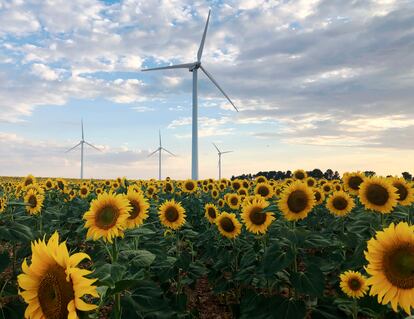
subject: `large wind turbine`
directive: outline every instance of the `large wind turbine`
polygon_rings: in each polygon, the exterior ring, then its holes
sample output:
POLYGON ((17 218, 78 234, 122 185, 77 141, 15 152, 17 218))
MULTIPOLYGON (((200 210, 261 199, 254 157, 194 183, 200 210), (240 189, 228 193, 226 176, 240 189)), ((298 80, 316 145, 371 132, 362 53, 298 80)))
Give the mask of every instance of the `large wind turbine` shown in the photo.
POLYGON ((81 165, 80 178, 83 179, 83 174, 84 156, 84 144, 86 144, 91 147, 99 151, 101 151, 101 150, 84 140, 84 133, 83 120, 81 120, 81 141, 73 147, 67 150, 66 153, 67 153, 73 150, 79 146, 81 147, 81 165))
POLYGON ((197 61, 191 63, 179 64, 169 66, 145 69, 141 70, 144 71, 173 69, 183 68, 188 70, 193 73, 192 107, 192 173, 191 175, 193 180, 198 180, 198 100, 197 95, 198 69, 200 69, 213 83, 218 89, 226 98, 234 108, 237 112, 238 110, 234 104, 228 96, 219 85, 213 77, 201 64, 201 59, 202 55, 209 22, 210 14, 210 9, 208 15, 199 49, 197 53, 197 61))
POLYGON ((161 173, 162 160, 161 159, 162 151, 164 151, 168 153, 173 156, 175 156, 174 154, 163 147, 162 146, 161 133, 159 130, 159 147, 153 152, 148 155, 148 157, 150 157, 156 153, 159 152, 159 180, 163 179, 162 178, 161 173))
POLYGON ((219 148, 213 143, 212 143, 216 149, 218 153, 219 158, 218 162, 219 172, 219 179, 221 179, 221 155, 224 154, 234 152, 232 151, 223 151, 223 152, 219 150, 219 148))

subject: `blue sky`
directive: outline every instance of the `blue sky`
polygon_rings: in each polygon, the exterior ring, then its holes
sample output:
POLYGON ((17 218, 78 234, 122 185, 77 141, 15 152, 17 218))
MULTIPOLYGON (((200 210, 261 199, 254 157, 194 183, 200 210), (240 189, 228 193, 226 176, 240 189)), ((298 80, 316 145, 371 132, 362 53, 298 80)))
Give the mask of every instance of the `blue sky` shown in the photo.
POLYGON ((382 174, 397 174, 403 171, 414 171, 411 159, 413 155, 414 117, 412 84, 414 79, 414 1, 373 0, 359 1, 306 0, 288 1, 253 0, 219 1, 153 0, 149 1, 58 1, 0 0, 0 145, 3 151, 0 160, 0 175, 25 175, 77 177, 79 173, 79 152, 63 153, 66 149, 77 143, 80 137, 80 119, 84 119, 86 139, 101 148, 102 152, 87 149, 84 176, 99 178, 125 176, 132 178, 157 177, 157 160, 146 156, 156 148, 158 129, 162 131, 164 145, 178 157, 164 156, 164 176, 187 179, 190 175, 191 150, 191 74, 186 70, 140 73, 141 68, 194 61, 209 7, 212 12, 202 63, 214 76, 240 109, 237 114, 204 75, 199 74, 200 178, 217 176, 217 156, 211 142, 234 152, 223 157, 224 176, 266 170, 304 169, 374 170, 382 174))

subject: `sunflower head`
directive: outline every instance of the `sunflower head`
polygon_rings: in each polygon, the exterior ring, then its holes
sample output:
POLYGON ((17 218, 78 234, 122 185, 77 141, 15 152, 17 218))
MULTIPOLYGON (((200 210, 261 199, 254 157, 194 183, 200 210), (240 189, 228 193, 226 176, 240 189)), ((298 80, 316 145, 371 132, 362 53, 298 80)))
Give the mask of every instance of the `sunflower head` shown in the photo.
POLYGON ((91 272, 85 269, 81 269, 77 267, 80 262, 85 259, 91 259, 86 253, 77 253, 70 256, 65 242, 59 244, 59 237, 58 233, 54 233, 47 243, 45 239, 32 242, 32 248, 31 265, 27 265, 26 258, 23 262, 22 267, 23 273, 18 276, 18 283, 20 288, 19 293, 28 305, 25 314, 25 318, 54 318, 58 319, 69 318, 78 318, 76 310, 85 311, 95 310, 97 306, 84 302, 81 298, 86 295, 94 297, 99 297, 96 288, 93 284, 97 279, 88 279, 83 276, 91 274, 91 272))
POLYGON ((249 202, 243 205, 241 217, 248 231, 257 234, 259 233, 262 234, 266 233, 268 228, 275 218, 271 212, 266 212, 262 211, 270 204, 267 201, 260 197, 256 197, 249 202))
POLYGON ((233 209, 238 209, 241 203, 241 199, 239 195, 235 193, 230 193, 232 194, 228 194, 228 196, 226 198, 227 203, 230 208, 233 209))
POLYGON ((306 171, 305 171, 302 169, 298 169, 293 172, 293 177, 298 180, 302 180, 306 179, 307 175, 306 171))
POLYGON ((340 286, 343 292, 348 296, 352 298, 360 298, 364 296, 369 288, 367 284, 367 278, 358 272, 350 271, 346 271, 340 275, 340 286))
POLYGON ((325 198, 325 195, 323 191, 322 192, 320 188, 313 188, 314 195, 315 201, 315 205, 318 205, 324 202, 325 198))
POLYGON ((242 224, 237 220, 236 215, 232 213, 222 212, 216 219, 216 224, 220 233, 224 236, 230 239, 235 239, 239 234, 240 236, 242 224))
POLYGON ((306 180, 306 182, 309 187, 313 187, 316 186, 316 180, 312 177, 307 177, 306 180))
POLYGON ((262 182, 264 183, 258 183, 255 188, 254 191, 254 193, 259 195, 266 199, 271 199, 269 198, 273 197, 274 193, 273 187, 267 182, 262 182))
POLYGON ((206 204, 204 208, 205 212, 205 216, 211 224, 214 224, 217 217, 220 213, 218 209, 214 204, 209 203, 207 204, 206 204))
POLYGON ((403 206, 407 206, 411 205, 414 201, 414 190, 412 187, 405 179, 395 177, 390 179, 392 186, 396 188, 397 189, 398 199, 397 199, 399 204, 403 206))
POLYGON ((344 173, 343 178, 342 177, 345 190, 354 195, 357 195, 359 191, 360 185, 364 182, 365 178, 366 178, 364 174, 360 172, 356 172, 350 173, 346 172, 348 173, 344 173))
POLYGON ((354 200, 351 198, 349 194, 343 191, 338 191, 336 192, 335 192, 329 197, 327 201, 326 206, 331 213, 337 216, 343 216, 351 212, 352 210, 355 206, 354 200))
POLYGON ((26 205, 26 210, 29 214, 33 215, 38 214, 40 213, 42 208, 44 199, 44 195, 40 194, 33 189, 30 189, 26 194, 24 197, 24 201, 26 205))
POLYGON ((233 190, 237 191, 242 185, 241 181, 237 179, 235 180, 233 180, 231 184, 231 186, 233 189, 233 190))
POLYGON ((4 196, 2 199, 0 196, 0 213, 2 213, 5 211, 7 204, 7 202, 4 196))
POLYGON ((86 198, 89 194, 89 190, 88 186, 84 185, 86 186, 81 186, 79 190, 79 194, 81 198, 86 198))
POLYGON ((186 193, 195 193, 197 190, 197 182, 193 180, 189 179, 187 180, 185 180, 182 184, 182 191, 186 193))
POLYGON ((398 202, 398 198, 397 189, 391 184, 389 180, 379 177, 369 177, 371 178, 366 178, 360 186, 359 193, 359 197, 361 202, 365 207, 367 209, 373 210, 382 213, 390 213, 397 204, 398 202))
POLYGON ((36 183, 36 178, 32 175, 30 174, 24 179, 23 184, 24 186, 28 186, 28 185, 36 183))
POLYGON ((47 180, 44 185, 45 185, 45 188, 49 190, 53 188, 54 184, 52 180, 51 179, 47 179, 47 180))
POLYGON ((134 228, 138 226, 142 225, 149 215, 148 216, 149 203, 142 194, 132 191, 130 191, 125 195, 129 202, 131 207, 128 218, 126 220, 126 228, 134 228))
POLYGON ((256 183, 264 183, 268 181, 266 177, 261 175, 257 177, 256 176, 256 180, 255 178, 256 183))
POLYGON ((103 193, 98 195, 97 199, 93 200, 91 203, 89 211, 86 212, 83 217, 86 221, 85 226, 88 230, 87 234, 87 238, 92 238, 93 240, 97 240, 101 238, 106 241, 111 242, 114 237, 123 237, 126 226, 126 221, 130 215, 131 207, 128 200, 124 195, 118 194, 116 195, 112 193, 103 193))
POLYGON ((306 217, 315 205, 315 198, 312 189, 308 187, 305 183, 298 181, 292 183, 287 187, 284 190, 278 202, 278 206, 281 211, 286 219, 290 221, 294 221, 302 219, 306 217))
POLYGON ((397 311, 399 305, 409 314, 413 304, 412 297, 414 293, 414 226, 410 226, 405 221, 398 224, 391 223, 390 226, 382 231, 377 231, 376 236, 368 241, 365 257, 368 262, 366 269, 367 273, 371 276, 367 283, 371 286, 370 295, 377 295, 378 301, 383 304, 391 303, 392 308, 397 311))
POLYGON ((161 223, 166 227, 170 228, 175 230, 181 228, 185 223, 185 216, 186 218, 185 210, 182 206, 181 203, 177 202, 173 199, 172 200, 168 200, 163 203, 159 208, 159 212, 158 212, 161 223))

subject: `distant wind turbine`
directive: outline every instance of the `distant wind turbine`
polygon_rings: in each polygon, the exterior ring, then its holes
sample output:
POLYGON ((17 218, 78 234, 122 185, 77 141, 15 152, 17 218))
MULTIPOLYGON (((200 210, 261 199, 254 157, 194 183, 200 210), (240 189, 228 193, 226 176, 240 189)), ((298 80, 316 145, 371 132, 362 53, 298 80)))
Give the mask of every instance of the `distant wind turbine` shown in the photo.
POLYGON ((83 179, 83 175, 84 157, 84 144, 86 144, 91 147, 99 151, 101 151, 101 150, 84 140, 84 133, 83 120, 81 120, 81 141, 73 147, 67 150, 66 153, 67 153, 73 150, 79 146, 81 147, 81 165, 80 178, 83 179))
POLYGON ((213 143, 212 143, 216 149, 218 153, 219 158, 218 162, 219 172, 219 179, 221 179, 221 155, 224 154, 234 152, 232 151, 223 151, 223 152, 219 150, 219 148, 213 143))
POLYGON ((191 176, 193 180, 198 180, 198 112, 198 106, 197 87, 198 79, 197 75, 198 73, 198 69, 201 69, 204 73, 218 89, 226 98, 238 113, 238 110, 234 104, 228 96, 219 85, 213 77, 201 64, 201 59, 208 27, 210 15, 211 10, 209 10, 208 16, 199 49, 197 53, 197 61, 192 63, 178 64, 169 66, 153 68, 143 69, 142 71, 164 70, 169 69, 174 69, 183 68, 188 70, 193 73, 193 80, 192 103, 192 163, 191 176))
POLYGON ((162 146, 161 133, 159 130, 159 147, 153 152, 148 155, 148 157, 150 157, 156 153, 159 152, 159 180, 163 179, 162 178, 161 173, 162 160, 161 158, 162 156, 162 151, 164 151, 170 154, 170 155, 175 156, 177 156, 163 147, 162 146))

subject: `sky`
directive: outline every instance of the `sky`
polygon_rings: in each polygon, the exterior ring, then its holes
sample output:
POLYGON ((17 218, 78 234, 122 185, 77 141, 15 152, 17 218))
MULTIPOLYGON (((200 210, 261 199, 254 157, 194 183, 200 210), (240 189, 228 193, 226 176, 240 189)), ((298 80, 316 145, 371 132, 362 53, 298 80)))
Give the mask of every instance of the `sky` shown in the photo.
POLYGON ((163 146, 177 156, 163 155, 163 176, 179 179, 191 177, 191 131, 192 75, 185 69, 141 73, 142 68, 195 61, 208 11, 212 10, 202 61, 203 66, 211 73, 239 109, 238 114, 208 79, 199 72, 199 162, 200 178, 218 177, 217 154, 212 143, 216 143, 220 149, 235 151, 222 157, 222 169, 224 177, 267 170, 330 168, 340 171, 371 170, 384 175, 414 170, 414 0, 226 0, 198 1, 176 0, 121 1, 75 0, 0 0, 0 176, 23 176, 31 173, 37 176, 80 177, 80 149, 64 153, 81 140, 81 118, 84 123, 86 140, 102 150, 85 147, 85 178, 157 178, 159 158, 147 156, 158 147, 158 131, 161 130, 163 146))

